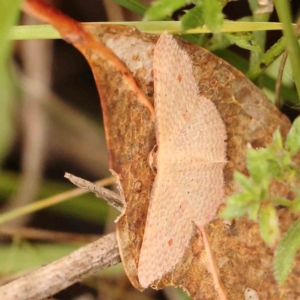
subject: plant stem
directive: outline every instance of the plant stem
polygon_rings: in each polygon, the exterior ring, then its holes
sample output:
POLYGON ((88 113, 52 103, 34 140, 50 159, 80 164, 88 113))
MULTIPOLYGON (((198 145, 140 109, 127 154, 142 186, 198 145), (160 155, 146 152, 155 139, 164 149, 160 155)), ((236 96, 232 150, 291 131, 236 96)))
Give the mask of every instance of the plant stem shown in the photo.
MULTIPOLYGON (((160 34, 165 31, 174 34, 179 34, 181 31, 181 21, 152 21, 150 22, 108 22, 86 23, 82 24, 85 26, 95 26, 103 24, 108 25, 121 25, 134 26, 138 29, 145 32, 156 34, 160 34)), ((56 39, 61 38, 59 34, 52 26, 48 25, 38 25, 32 26, 26 25, 28 26, 14 26, 10 33, 10 38, 14 40, 43 39, 56 39)), ((273 30, 279 30, 283 29, 283 25, 279 23, 263 22, 241 22, 225 21, 221 30, 223 32, 237 32, 250 31, 273 30)), ((184 34, 207 33, 211 32, 206 26, 202 26, 204 27, 187 30, 184 34)))
MULTIPOLYGON (((250 54, 250 68, 254 65, 259 65, 265 51, 266 35, 266 31, 256 31, 258 32, 253 32, 253 35, 256 41, 261 48, 262 51, 260 52, 251 51, 250 54)), ((268 14, 257 14, 259 15, 254 14, 253 18, 254 22, 261 21, 268 21, 270 15, 268 14)), ((257 78, 258 82, 257 82, 260 87, 262 86, 261 78, 257 78)))
MULTIPOLYGON (((24 216, 24 215, 35 212, 48 207, 61 203, 67 200, 81 195, 87 193, 87 191, 82 189, 76 188, 47 198, 30 204, 25 206, 20 207, 11 211, 1 214, 0 215, 0 224, 2 224, 18 217, 24 216)), ((97 182, 97 184, 103 186, 103 185, 107 185, 112 183, 116 180, 115 179, 114 177, 108 177, 110 178, 103 179, 97 182)))
POLYGON ((300 100, 300 50, 298 42, 293 30, 292 23, 290 6, 287 0, 275 0, 274 2, 278 16, 284 27, 283 32, 284 30, 284 35, 286 42, 286 47, 288 51, 290 57, 291 65, 296 86, 299 98, 300 100))
MULTIPOLYGON (((261 52, 257 52, 253 51, 250 52, 250 65, 249 69, 252 69, 252 66, 255 66, 260 65, 261 60, 265 51, 266 35, 266 31, 261 31, 263 32, 253 32, 253 35, 256 41, 260 47, 261 48, 261 52)), ((259 6, 257 0, 248 0, 250 8, 252 12, 253 16, 252 18, 253 22, 268 22, 270 15, 270 13, 259 13, 258 10, 259 6)), ((256 78, 256 84, 261 87, 262 85, 262 81, 260 77, 256 78)))

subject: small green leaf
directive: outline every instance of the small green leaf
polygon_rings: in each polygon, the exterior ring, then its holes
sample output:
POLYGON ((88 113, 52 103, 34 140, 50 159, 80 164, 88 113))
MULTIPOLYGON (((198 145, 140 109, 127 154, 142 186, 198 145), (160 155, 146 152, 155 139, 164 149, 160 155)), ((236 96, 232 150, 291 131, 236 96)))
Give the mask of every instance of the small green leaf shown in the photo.
POLYGON ((247 207, 237 209, 237 208, 233 206, 227 205, 225 209, 219 214, 220 218, 225 219, 232 219, 241 217, 247 213, 248 209, 247 207))
POLYGON ((252 182, 251 178, 249 178, 243 174, 239 172, 235 172, 234 175, 235 182, 242 188, 244 188, 246 190, 251 190, 253 186, 253 182, 252 182))
POLYGON ((247 207, 237 209, 236 207, 227 205, 225 209, 219 214, 220 218, 225 219, 232 219, 241 217, 247 213, 248 209, 247 207))
POLYGON ((273 205, 278 206, 283 206, 291 208, 293 204, 294 201, 288 200, 284 198, 272 198, 271 200, 273 204, 273 205))
POLYGON ((250 220, 257 221, 259 211, 260 207, 260 202, 253 202, 251 206, 249 207, 248 212, 247 211, 250 220))
POLYGON ((267 194, 267 191, 265 191, 266 187, 268 188, 269 186, 268 182, 266 182, 263 180, 261 180, 260 184, 255 184, 255 183, 252 178, 248 178, 243 174, 235 171, 234 176, 235 182, 242 188, 244 189, 244 195, 246 191, 250 196, 252 201, 258 201, 265 198, 267 194))
POLYGON ((285 183, 291 183, 295 178, 297 173, 295 169, 292 166, 288 169, 286 168, 283 178, 283 181, 285 181, 285 183))
POLYGON ((189 29, 200 27, 204 25, 203 11, 202 4, 201 6, 197 6, 193 8, 186 12, 186 14, 182 17, 181 22, 181 27, 182 31, 185 31, 189 29))
POLYGON ((252 149, 248 149, 247 152, 247 166, 251 176, 255 182, 255 183, 259 183, 263 180, 267 180, 270 176, 269 172, 268 171, 268 162, 262 152, 267 150, 266 149, 262 149, 256 150, 252 149))
POLYGON ((285 146, 288 151, 293 155, 295 155, 297 152, 300 146, 300 117, 298 117, 294 122, 287 136, 285 146))
POLYGON ((259 219, 260 233, 261 235, 263 240, 265 241, 268 246, 273 246, 276 241, 279 237, 280 232, 278 224, 278 219, 276 211, 276 209, 270 204, 262 207, 261 206, 259 219))
POLYGON ((146 12, 144 20, 161 20, 171 16, 173 12, 188 4, 192 2, 188 0, 158 0, 153 2, 151 7, 146 12))
POLYGON ((282 150, 283 148, 283 146, 282 137, 279 129, 277 129, 273 134, 273 143, 277 149, 282 150))
POLYGON ((300 211, 300 197, 296 197, 292 202, 291 200, 292 205, 291 205, 290 209, 295 212, 298 211, 300 211))
POLYGON ((225 33, 226 38, 230 41, 231 44, 234 44, 240 47, 241 48, 257 52, 261 52, 261 48, 257 42, 256 42, 255 38, 252 33, 248 32, 234 32, 230 33, 225 33))
POLYGON ((278 157, 277 160, 269 160, 268 163, 268 171, 270 175, 274 178, 281 178, 283 175, 283 168, 282 170, 280 163, 279 165, 278 157))
POLYGON ((300 218, 292 224, 288 230, 284 235, 277 248, 274 255, 274 274, 277 281, 280 285, 284 285, 283 284, 287 278, 288 274, 290 273, 292 269, 295 256, 300 246, 300 218))
POLYGON ((245 205, 248 206, 249 202, 253 201, 252 200, 252 196, 251 193, 245 192, 243 193, 241 193, 230 196, 227 201, 228 204, 238 207, 245 207, 245 205))
POLYGON ((223 15, 222 11, 223 7, 223 1, 219 0, 203 0, 203 10, 205 23, 209 29, 213 31, 214 32, 218 32, 221 30, 223 23, 224 18, 223 15))
POLYGON ((240 217, 244 215, 249 212, 250 209, 253 202, 252 201, 252 195, 248 193, 242 193, 234 195, 233 195, 228 198, 226 208, 220 213, 220 217, 224 219, 231 219, 240 217))
POLYGON ((292 161, 291 154, 288 152, 286 152, 282 154, 280 158, 280 162, 281 162, 283 166, 287 167, 291 167, 292 161))

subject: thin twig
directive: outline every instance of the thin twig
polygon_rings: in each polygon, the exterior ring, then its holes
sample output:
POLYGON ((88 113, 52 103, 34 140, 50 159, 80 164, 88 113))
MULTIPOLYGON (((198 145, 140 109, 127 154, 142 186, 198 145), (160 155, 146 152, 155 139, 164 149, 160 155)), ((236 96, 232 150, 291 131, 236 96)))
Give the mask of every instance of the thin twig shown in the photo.
MULTIPOLYGON (((70 190, 44 199, 30 204, 0 215, 0 224, 4 223, 13 219, 24 215, 30 213, 32 213, 39 210, 62 202, 72 198, 86 193, 87 192, 83 190, 78 188, 76 189, 70 190)), ((100 185, 106 185, 111 184, 115 182, 115 178, 114 177, 110 177, 110 178, 103 179, 97 182, 100 185)))
MULTIPOLYGON (((115 233, 112 233, 74 252, 67 256, 48 265, 42 267, 0 288, 0 299, 15 300, 24 299, 22 300, 42 299, 54 294, 62 290, 88 276, 96 272, 107 268, 120 262, 120 260, 115 233)), ((111 205, 119 210, 122 210, 123 205, 119 196, 113 192, 90 182, 70 174, 66 173, 65 177, 80 187, 93 192, 99 197, 106 200, 111 205)), ((76 189, 76 192, 84 193, 82 190, 76 189)))
POLYGON ((42 267, 12 282, 0 287, 0 299, 11 300, 36 300, 46 298, 64 289, 88 276, 114 265, 118 264, 121 260, 120 259, 118 247, 115 233, 111 233, 90 244, 89 244, 58 260, 42 267))
POLYGON ((98 185, 81 178, 73 175, 69 173, 65 173, 64 177, 68 179, 75 185, 80 188, 82 188, 89 191, 94 193, 97 197, 106 200, 109 205, 115 208, 120 211, 122 211, 123 205, 123 201, 122 201, 120 196, 114 192, 108 189, 102 187, 98 185))
POLYGON ((285 51, 282 56, 281 63, 280 61, 280 66, 278 71, 278 75, 276 80, 275 93, 275 104, 279 109, 281 105, 280 91, 282 80, 284 72, 284 70, 288 55, 288 53, 289 52, 285 51))
MULTIPOLYGON (((115 233, 111 233, 90 244, 82 248, 61 259, 40 268, 2 287, 0 287, 0 299, 13 300, 24 300, 43 299, 56 293, 79 281, 85 277, 116 264, 120 262, 120 258, 116 238, 115 233)), ((92 192, 96 194, 96 196, 106 200, 112 206, 121 211, 123 207, 122 199, 116 193, 73 175, 66 173, 65 176, 76 185, 92 192)))
POLYGON ((288 0, 275 0, 274 2, 275 6, 279 19, 283 24, 284 37, 286 44, 286 48, 289 54, 293 76, 297 90, 298 96, 300 100, 300 67, 299 69, 300 63, 300 50, 297 37, 294 29, 292 25, 291 8, 290 4, 288 0))
POLYGON ((22 271, 11 274, 4 275, 4 273, 0 278, 0 287, 13 281, 32 272, 38 268, 33 268, 30 270, 22 270, 22 271))

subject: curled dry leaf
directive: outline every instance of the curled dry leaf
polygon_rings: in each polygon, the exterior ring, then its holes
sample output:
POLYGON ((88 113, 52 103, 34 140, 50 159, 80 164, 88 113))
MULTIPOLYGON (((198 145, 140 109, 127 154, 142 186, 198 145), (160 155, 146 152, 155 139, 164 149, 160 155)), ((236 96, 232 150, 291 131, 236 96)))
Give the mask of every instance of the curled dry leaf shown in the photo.
MULTIPOLYGON (((233 177, 234 170, 246 173, 246 152, 248 143, 257 148, 266 146, 272 139, 273 132, 280 126, 282 134, 286 135, 290 127, 288 119, 276 109, 266 96, 241 73, 227 63, 205 50, 180 39, 176 39, 180 47, 185 49, 193 63, 193 71, 201 95, 214 102, 226 126, 227 136, 227 153, 228 163, 225 168, 225 192, 227 196, 235 192, 233 177)), ((124 268, 132 284, 138 289, 142 289, 138 279, 138 266, 151 188, 154 176, 147 161, 149 155, 155 145, 154 130, 145 109, 136 102, 127 113, 131 116, 129 121, 125 115, 116 114, 111 101, 121 101, 125 107, 124 99, 117 100, 117 97, 107 96, 106 100, 102 97, 102 107, 109 105, 112 109, 106 111, 105 118, 116 125, 106 128, 108 142, 115 147, 108 149, 113 158, 111 167, 119 174, 127 209, 117 222, 117 235, 124 268), (119 139, 122 141, 122 145, 111 143, 119 139), (138 181, 139 189, 134 188, 138 181)), ((228 295, 228 299, 243 299, 245 289, 252 285, 262 299, 284 299, 283 295, 300 292, 295 292, 296 270, 283 288, 279 288, 273 278, 272 266, 273 254, 260 239, 258 226, 244 218, 237 221, 230 230, 225 229, 221 220, 215 220, 205 227, 222 283, 228 295)), ((142 33, 132 27, 114 26, 87 26, 86 28, 95 38, 99 38, 119 56, 133 73, 136 80, 151 100, 153 95, 153 52, 158 36, 142 33)), ((201 238, 196 230, 182 260, 174 269, 152 286, 159 288, 170 285, 183 287, 194 299, 217 299, 217 294, 212 277, 208 271, 208 261, 201 238)), ((284 212, 280 223, 287 229, 291 216, 284 212)), ((102 90, 112 89, 111 83, 107 81, 102 90)), ((135 97, 125 97, 131 104, 135 97)), ((165 199, 171 207, 173 199, 165 199)))
MULTIPOLYGON (((46 20, 53 23, 65 38, 82 52, 91 65, 101 98, 110 163, 110 167, 118 174, 126 209, 117 221, 117 234, 120 252, 125 270, 132 284, 139 289, 143 289, 138 280, 138 266, 150 196, 154 175, 148 163, 148 157, 156 143, 153 123, 150 116, 151 105, 143 103, 140 96, 126 78, 126 72, 120 72, 116 66, 100 54, 96 40, 108 46, 125 64, 131 71, 136 81, 149 100, 153 104, 153 52, 158 36, 142 33, 131 27, 111 25, 85 25, 85 30, 72 20, 75 30, 73 35, 60 29, 63 25, 54 15, 46 20), (87 35, 89 43, 85 42, 87 35)), ((224 172, 225 192, 227 196, 235 192, 233 177, 234 170, 247 174, 246 165, 246 152, 248 142, 255 148, 266 146, 272 139, 272 134, 279 125, 283 136, 287 134, 290 124, 286 117, 279 112, 260 90, 251 83, 244 75, 222 60, 202 48, 176 38, 179 47, 184 48, 193 64, 193 71, 201 96, 211 100, 216 106, 226 126, 227 136, 227 164, 224 172)), ((299 263, 283 288, 278 287, 273 277, 272 267, 273 253, 260 239, 258 226, 242 217, 230 229, 224 228, 222 220, 216 220, 208 224, 205 229, 220 277, 229 299, 243 299, 245 288, 255 287, 260 299, 299 299, 300 291, 297 275, 300 271, 299 263)), ((196 229, 180 263, 171 271, 153 284, 157 289, 169 285, 180 286, 195 299, 218 299, 212 276, 208 271, 207 258, 202 240, 196 229)), ((286 230, 294 217, 282 209, 280 216, 282 227, 286 230)), ((165 199, 171 208, 173 199, 165 199)), ((40 2, 30 0, 26 3, 40 2)))

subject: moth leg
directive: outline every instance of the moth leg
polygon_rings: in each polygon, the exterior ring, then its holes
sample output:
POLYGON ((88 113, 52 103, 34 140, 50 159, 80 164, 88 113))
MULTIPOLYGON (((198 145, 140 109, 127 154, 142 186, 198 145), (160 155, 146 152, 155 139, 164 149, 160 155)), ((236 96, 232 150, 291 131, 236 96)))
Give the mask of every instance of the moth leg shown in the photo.
POLYGON ((220 279, 219 274, 218 268, 216 264, 215 259, 212 253, 210 246, 209 241, 206 234, 205 229, 203 226, 196 227, 200 236, 200 232, 201 233, 203 240, 206 254, 208 259, 209 269, 210 272, 213 278, 214 284, 219 296, 219 300, 228 300, 225 289, 220 279))
POLYGON ((152 171, 156 176, 157 172, 157 155, 158 145, 156 144, 152 149, 150 153, 149 152, 148 161, 149 165, 152 171))

